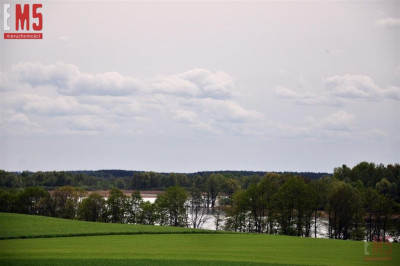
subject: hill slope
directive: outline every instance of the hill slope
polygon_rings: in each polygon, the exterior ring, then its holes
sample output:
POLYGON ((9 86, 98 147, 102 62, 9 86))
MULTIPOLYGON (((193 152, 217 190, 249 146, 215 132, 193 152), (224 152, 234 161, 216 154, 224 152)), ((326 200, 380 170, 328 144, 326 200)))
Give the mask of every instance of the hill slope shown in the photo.
POLYGON ((0 239, 26 238, 49 237, 72 236, 108 235, 123 234, 158 234, 181 233, 215 233, 215 231, 195 229, 176 227, 157 226, 145 225, 111 224, 70 220, 57 218, 38 216, 21 214, 5 213, 0 213, 0 239))

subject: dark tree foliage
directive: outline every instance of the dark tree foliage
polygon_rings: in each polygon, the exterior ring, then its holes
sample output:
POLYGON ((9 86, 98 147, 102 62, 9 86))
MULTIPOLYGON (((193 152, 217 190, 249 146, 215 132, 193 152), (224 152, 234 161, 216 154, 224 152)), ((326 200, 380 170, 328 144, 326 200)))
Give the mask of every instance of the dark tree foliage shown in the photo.
POLYGON ((20 211, 24 213, 38 215, 43 215, 46 211, 46 207, 48 207, 44 203, 49 200, 50 196, 50 195, 47 191, 40 187, 29 187, 19 194, 19 197, 20 211))
POLYGON ((108 213, 108 219, 106 219, 112 223, 122 223, 126 221, 125 217, 126 217, 125 213, 126 213, 128 202, 127 198, 121 190, 114 188, 110 190, 109 196, 107 202, 108 210, 107 215, 108 213))
MULTIPOLYGON (((24 172, 20 173, 16 172, 7 172, 0 169, 0 187, 5 188, 22 188, 34 186, 39 186, 47 190, 52 190, 58 187, 69 185, 71 186, 84 188, 86 190, 107 190, 114 188, 133 190, 164 190, 169 187, 177 185, 188 189, 193 186, 197 187, 203 191, 207 191, 207 185, 210 188, 209 180, 210 176, 218 176, 218 179, 223 179, 222 183, 218 184, 218 191, 232 195, 239 187, 246 188, 251 184, 259 182, 261 178, 266 172, 238 171, 222 171, 187 173, 164 173, 137 171, 117 170, 79 171, 24 172)), ((326 176, 331 176, 327 173, 305 173, 284 173, 288 175, 292 174, 302 176, 309 179, 317 179, 326 176)))
POLYGON ((83 199, 79 205, 77 214, 77 218, 80 220, 96 222, 103 222, 107 221, 106 215, 107 211, 106 206, 106 202, 105 200, 100 194, 96 193, 91 193, 87 198, 83 199))
POLYGON ((345 240, 349 239, 354 228, 355 221, 356 207, 357 201, 356 194, 353 188, 350 184, 342 182, 336 182, 329 196, 327 208, 329 215, 329 234, 330 238, 341 239, 345 240))

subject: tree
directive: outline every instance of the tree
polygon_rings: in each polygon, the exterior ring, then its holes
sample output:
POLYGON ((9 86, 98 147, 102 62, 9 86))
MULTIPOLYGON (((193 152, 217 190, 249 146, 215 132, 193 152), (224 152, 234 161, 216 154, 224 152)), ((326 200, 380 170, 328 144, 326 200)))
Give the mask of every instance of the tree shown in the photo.
POLYGON ((223 181, 223 177, 221 174, 217 174, 213 173, 208 178, 206 182, 207 190, 207 191, 209 194, 211 201, 211 207, 212 209, 215 205, 216 200, 221 189, 222 181, 223 181))
POLYGON ((187 225, 187 220, 185 204, 187 197, 186 191, 182 188, 178 186, 174 186, 169 188, 163 193, 158 195, 156 201, 157 208, 160 218, 160 225, 185 226, 187 225))
POLYGON ((158 194, 154 204, 155 204, 156 208, 157 215, 160 226, 170 225, 170 210, 169 201, 166 194, 165 193, 162 193, 158 194))
POLYGON ((107 201, 108 211, 108 218, 111 223, 124 223, 125 221, 125 214, 127 210, 127 198, 122 191, 116 188, 112 188, 109 193, 109 197, 107 201))
MULTIPOLYGON (((318 206, 318 197, 319 199, 318 191, 316 188, 315 183, 309 183, 305 185, 305 192, 303 205, 304 211, 304 236, 306 237, 310 237, 311 235, 311 230, 313 223, 317 223, 317 218, 316 218, 318 206)), ((314 236, 316 233, 316 224, 314 224, 314 236)))
POLYGON ((189 194, 189 200, 187 208, 189 215, 189 224, 194 228, 202 228, 203 224, 208 220, 207 214, 207 210, 204 206, 205 199, 204 199, 202 194, 200 190, 197 188, 192 188, 189 194))
POLYGON ((96 222, 100 222, 105 221, 106 216, 105 218, 106 208, 105 203, 106 203, 104 199, 100 194, 96 193, 91 193, 87 198, 83 199, 79 205, 78 210, 78 219, 80 220, 96 222))
POLYGON ((351 239, 360 241, 364 239, 365 237, 365 228, 364 224, 365 224, 364 218, 365 216, 364 203, 364 199, 363 194, 365 189, 362 182, 359 179, 358 181, 354 183, 354 194, 355 192, 354 199, 354 228, 351 234, 351 239))
MULTIPOLYGON (((336 180, 334 179, 335 178, 325 177, 312 182, 314 189, 317 193, 317 205, 314 214, 314 236, 316 239, 317 235, 318 220, 319 216, 318 211, 323 211, 326 209, 328 202, 328 198, 331 192, 333 186, 332 183, 336 180)), ((328 234, 329 232, 329 227, 328 229, 328 234)))
POLYGON ((9 191, 1 189, 0 190, 0 211, 3 212, 18 212, 20 208, 19 204, 18 197, 17 193, 13 193, 9 191))
POLYGON ((236 179, 232 178, 228 178, 223 181, 222 186, 223 191, 227 194, 229 200, 229 204, 232 204, 232 197, 233 193, 234 193, 240 189, 240 185, 238 181, 236 179))
POLYGON ((328 207, 329 216, 330 238, 341 239, 346 240, 350 238, 350 234, 353 228, 354 222, 355 205, 356 199, 356 195, 353 188, 350 184, 345 183, 341 181, 338 181, 329 196, 328 207))
POLYGON ((344 164, 342 167, 338 167, 334 168, 334 170, 333 177, 337 179, 338 180, 346 182, 350 182, 351 181, 350 176, 351 178, 351 169, 344 164))
POLYGON ((19 194, 20 207, 20 211, 23 213, 32 214, 36 215, 43 214, 41 206, 38 204, 44 199, 50 197, 49 193, 42 188, 40 187, 29 187, 19 194))
POLYGON ((368 186, 375 187, 375 185, 380 179, 380 178, 376 173, 376 167, 374 163, 362 162, 352 168, 351 173, 351 181, 354 181, 359 180, 363 181, 364 185, 368 186))
POLYGON ((275 201, 278 211, 278 223, 280 226, 280 233, 286 235, 296 235, 300 236, 303 235, 303 221, 304 207, 303 205, 306 197, 305 184, 303 179, 298 177, 290 177, 280 188, 278 192, 275 197, 275 201), (292 226, 296 225, 296 229, 292 226))
POLYGON ((265 202, 266 213, 267 223, 267 227, 266 229, 269 234, 273 234, 274 233, 274 229, 275 211, 276 210, 274 201, 275 195, 278 192, 279 188, 283 182, 283 181, 282 177, 278 174, 274 173, 267 173, 262 179, 259 184, 261 188, 263 195, 263 199, 265 202))
POLYGON ((84 195, 84 191, 75 188, 71 186, 65 186, 59 188, 55 190, 53 194, 54 204, 55 213, 56 217, 70 219, 74 219, 76 216, 78 204, 78 199, 84 195))
POLYGON ((393 197, 395 196, 396 192, 395 185, 390 182, 389 182, 387 178, 382 178, 380 182, 377 183, 375 187, 376 187, 377 192, 384 195, 389 195, 393 197))
POLYGON ((382 241, 385 242, 386 240, 386 235, 388 228, 388 224, 390 219, 390 215, 392 214, 394 207, 394 201, 387 195, 379 195, 378 198, 378 206, 379 206, 377 215, 381 217, 380 222, 381 220, 381 225, 380 227, 382 231, 382 241))
POLYGON ((154 225, 157 220, 158 220, 156 204, 152 204, 151 202, 147 201, 142 201, 140 205, 140 211, 138 215, 138 220, 136 221, 140 224, 150 225, 154 225))
POLYGON ((223 217, 223 213, 222 204, 219 204, 218 206, 214 208, 214 210, 213 215, 215 220, 214 222, 216 229, 214 230, 218 231, 222 226, 224 220, 223 217))
POLYGON ((265 223, 266 207, 266 202, 263 197, 264 195, 263 187, 258 184, 251 184, 248 188, 245 194, 245 195, 248 199, 247 200, 249 204, 249 208, 253 219, 254 225, 254 229, 250 229, 250 231, 254 231, 260 233, 264 230, 266 222, 265 223))
POLYGON ((128 216, 129 214, 128 221, 129 223, 136 224, 138 219, 138 216, 141 210, 141 205, 143 201, 139 191, 133 191, 129 200, 128 205, 128 216))
MULTIPOLYGON (((248 198, 245 190, 241 190, 234 193, 232 197, 233 201, 232 205, 226 208, 226 217, 225 221, 224 230, 231 231, 239 232, 243 232, 247 231, 246 220, 247 215, 249 207, 248 198)), ((251 225, 251 221, 249 219, 248 227, 252 226, 251 225)))
POLYGON ((363 199, 365 211, 367 215, 367 241, 368 241, 372 242, 374 233, 373 232, 374 223, 375 219, 375 215, 378 211, 379 206, 378 205, 378 193, 373 188, 369 187, 364 191, 363 199))

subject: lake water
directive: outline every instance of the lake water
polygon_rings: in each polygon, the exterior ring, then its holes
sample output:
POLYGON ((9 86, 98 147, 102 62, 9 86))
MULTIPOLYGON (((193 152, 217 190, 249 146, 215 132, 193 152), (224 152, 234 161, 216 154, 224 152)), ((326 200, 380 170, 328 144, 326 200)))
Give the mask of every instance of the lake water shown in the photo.
MULTIPOLYGON (((317 221, 317 238, 327 238, 328 236, 328 220, 325 218, 318 218, 317 221)), ((202 229, 215 230, 216 230, 215 220, 216 222, 216 220, 214 215, 213 215, 210 210, 210 213, 205 215, 207 219, 205 223, 203 224, 202 229)), ((156 197, 143 197, 143 201, 148 201, 152 203, 154 203, 156 199, 156 197)), ((314 236, 314 227, 312 227, 312 236, 314 236)), ((223 221, 220 225, 221 226, 223 225, 223 221)), ((224 218, 224 215, 222 215, 222 218, 224 218)))
MULTIPOLYGON (((210 211, 210 214, 206 214, 205 216, 206 220, 201 229, 216 230, 215 220, 216 222, 216 220, 214 216, 210 211)), ((156 198, 157 197, 143 197, 143 200, 146 201, 153 203, 155 202, 156 198)), ((190 216, 189 217, 190 219, 190 216)))

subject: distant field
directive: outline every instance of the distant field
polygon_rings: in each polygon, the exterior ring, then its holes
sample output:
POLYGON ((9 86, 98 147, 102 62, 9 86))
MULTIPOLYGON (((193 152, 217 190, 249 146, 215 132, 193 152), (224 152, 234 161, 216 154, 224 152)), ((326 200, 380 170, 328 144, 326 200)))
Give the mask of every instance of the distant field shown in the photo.
MULTIPOLYGON (((0 265, 260 265, 277 264, 288 265, 292 264, 301 265, 358 265, 362 264, 381 265, 400 265, 400 244, 392 244, 391 262, 364 262, 364 242, 304 238, 272 235, 242 234, 182 234, 179 228, 153 227, 149 234, 127 235, 114 235, 44 238, 0 240, 0 265), (155 234, 157 229, 162 230, 170 229, 167 234, 155 234), (177 230, 175 235, 172 230, 177 230)), ((31 228, 36 230, 36 234, 46 231, 50 233, 59 230, 66 232, 97 232, 94 227, 103 233, 110 232, 116 232, 116 227, 111 224, 81 223, 74 221, 47 218, 22 215, 0 214, 0 236, 27 234, 31 228), (38 225, 24 228, 27 224, 20 220, 30 221, 40 218, 41 229, 36 229, 38 225), (6 233, 7 229, 2 228, 7 220, 7 228, 14 228, 14 234, 6 233), (19 222, 13 224, 12 220, 19 222), (84 229, 78 229, 81 225, 84 229), (62 229, 62 225, 67 228, 62 229)), ((128 233, 133 232, 126 229, 128 233)))

